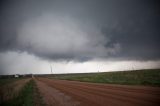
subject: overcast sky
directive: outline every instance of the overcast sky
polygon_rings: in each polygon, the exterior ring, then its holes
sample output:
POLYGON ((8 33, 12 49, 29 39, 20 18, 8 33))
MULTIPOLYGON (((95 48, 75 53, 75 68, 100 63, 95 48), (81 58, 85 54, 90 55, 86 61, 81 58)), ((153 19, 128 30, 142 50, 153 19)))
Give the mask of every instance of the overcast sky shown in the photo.
POLYGON ((160 4, 158 0, 1 0, 0 3, 0 74, 13 74, 17 73, 21 74, 26 73, 50 73, 50 65, 52 66, 54 73, 64 73, 87 72, 108 71, 155 68, 160 68, 160 4))

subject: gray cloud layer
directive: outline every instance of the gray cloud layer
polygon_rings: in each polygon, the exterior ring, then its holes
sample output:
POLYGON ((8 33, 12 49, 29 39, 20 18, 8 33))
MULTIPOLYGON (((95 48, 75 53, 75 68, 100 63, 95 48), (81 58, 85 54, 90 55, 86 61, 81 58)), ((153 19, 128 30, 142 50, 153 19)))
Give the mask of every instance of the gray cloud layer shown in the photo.
POLYGON ((111 58, 115 59, 119 59, 146 60, 151 60, 160 59, 160 35, 160 30, 159 32, 160 24, 160 15, 159 2, 154 0, 150 1, 144 0, 103 0, 87 0, 83 1, 73 0, 56 1, 46 0, 13 0, 15 1, 10 0, 6 1, 1 1, 0 10, 0 52, 11 51, 26 51, 37 56, 47 59, 60 60, 72 60, 85 61, 89 59, 101 58, 106 59, 111 58))

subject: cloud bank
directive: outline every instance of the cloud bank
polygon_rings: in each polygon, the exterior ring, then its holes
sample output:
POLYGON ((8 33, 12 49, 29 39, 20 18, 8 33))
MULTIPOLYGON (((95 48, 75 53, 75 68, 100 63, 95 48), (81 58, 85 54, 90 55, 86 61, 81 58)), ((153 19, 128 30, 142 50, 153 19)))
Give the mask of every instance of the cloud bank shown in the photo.
POLYGON ((43 14, 40 17, 30 20, 22 25, 22 27, 18 30, 18 34, 17 41, 20 46, 21 44, 21 48, 24 48, 30 52, 38 55, 39 56, 45 57, 49 59, 54 59, 73 60, 77 60, 84 61, 89 59, 106 57, 108 54, 112 54, 117 52, 121 49, 119 44, 112 44, 115 46, 111 47, 105 47, 105 46, 108 42, 109 39, 101 33, 100 29, 96 27, 89 25, 85 23, 80 23, 72 18, 70 17, 58 15, 52 15, 48 13, 49 14, 43 14))
POLYGON ((1 68, 0 69, 1 75, 12 74, 35 74, 49 74, 51 73, 50 66, 52 66, 52 70, 53 74, 64 73, 78 73, 97 72, 118 71, 124 71, 140 69, 146 69, 150 68, 154 69, 155 68, 159 68, 160 61, 142 61, 144 62, 127 60, 123 61, 109 61, 111 60, 105 61, 101 61, 93 60, 82 62, 77 62, 71 61, 67 62, 63 61, 48 61, 37 57, 33 55, 31 55, 26 52, 8 52, 6 53, 0 53, 0 64, 1 68))
MULTIPOLYGON (((123 0, 87 0, 83 1, 71 0, 63 0, 59 1, 55 0, 11 0, 1 0, 0 3, 0 64, 0 73, 19 72, 21 69, 23 73, 27 70, 41 73, 43 69, 48 68, 49 62, 58 63, 65 69, 70 62, 74 62, 71 67, 77 66, 78 63, 82 66, 83 63, 91 62, 89 66, 95 67, 87 70, 98 70, 94 65, 104 61, 102 65, 108 64, 109 61, 114 63, 119 62, 122 64, 124 60, 128 64, 134 61, 141 64, 144 68, 148 66, 152 68, 157 67, 158 62, 160 59, 160 22, 160 14, 159 1, 153 0, 131 0, 127 1, 123 0), (18 61, 25 64, 16 63, 12 60, 18 61), (31 68, 22 68, 27 66, 31 68), (25 60, 29 61, 26 64, 25 60), (40 71, 33 71, 34 70, 42 70, 40 71), (41 69, 37 68, 39 65, 41 69), (92 63, 96 61, 98 63, 92 63)), ((118 66, 110 65, 112 70, 113 68, 118 66)), ((58 73, 64 72, 62 68, 58 73)), ((68 71, 73 69, 66 68, 68 71)))

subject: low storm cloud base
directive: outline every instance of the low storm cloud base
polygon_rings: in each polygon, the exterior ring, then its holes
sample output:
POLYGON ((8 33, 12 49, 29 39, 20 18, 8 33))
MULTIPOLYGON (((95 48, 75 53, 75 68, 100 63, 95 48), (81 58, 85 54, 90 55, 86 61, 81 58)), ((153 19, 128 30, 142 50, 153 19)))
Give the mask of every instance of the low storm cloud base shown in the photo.
POLYGON ((142 69, 150 69, 159 68, 160 61, 133 61, 129 60, 117 61, 110 61, 112 60, 104 61, 91 60, 89 61, 81 62, 67 61, 69 62, 63 61, 49 61, 41 59, 33 55, 29 54, 26 52, 8 52, 6 53, 0 53, 0 60, 1 70, 4 70, 0 73, 4 75, 11 74, 51 74, 50 66, 52 66, 52 68, 53 74, 68 73, 78 73, 97 72, 118 71, 124 71, 142 69))
POLYGON ((87 0, 83 1, 73 0, 60 0, 62 1, 54 0, 13 0, 0 0, 0 68, 0 74, 25 73, 29 72, 32 73, 49 73, 48 68, 51 63, 55 66, 55 73, 85 72, 96 72, 102 66, 102 71, 125 70, 131 69, 132 66, 137 69, 148 68, 159 68, 160 54, 160 29, 160 14, 159 1, 157 0, 107 0, 87 0), (126 63, 125 67, 119 67, 126 63))

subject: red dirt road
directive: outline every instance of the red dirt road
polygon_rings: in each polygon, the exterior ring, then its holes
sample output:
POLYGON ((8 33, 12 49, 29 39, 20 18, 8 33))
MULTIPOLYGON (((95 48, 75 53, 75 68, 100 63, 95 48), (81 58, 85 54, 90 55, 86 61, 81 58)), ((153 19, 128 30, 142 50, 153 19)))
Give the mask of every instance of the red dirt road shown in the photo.
POLYGON ((72 81, 60 80, 56 80, 44 78, 37 78, 36 81, 39 89, 47 105, 60 106, 160 106, 160 88, 158 87, 152 87, 134 86, 119 85, 105 84, 99 84, 82 82, 72 81))

